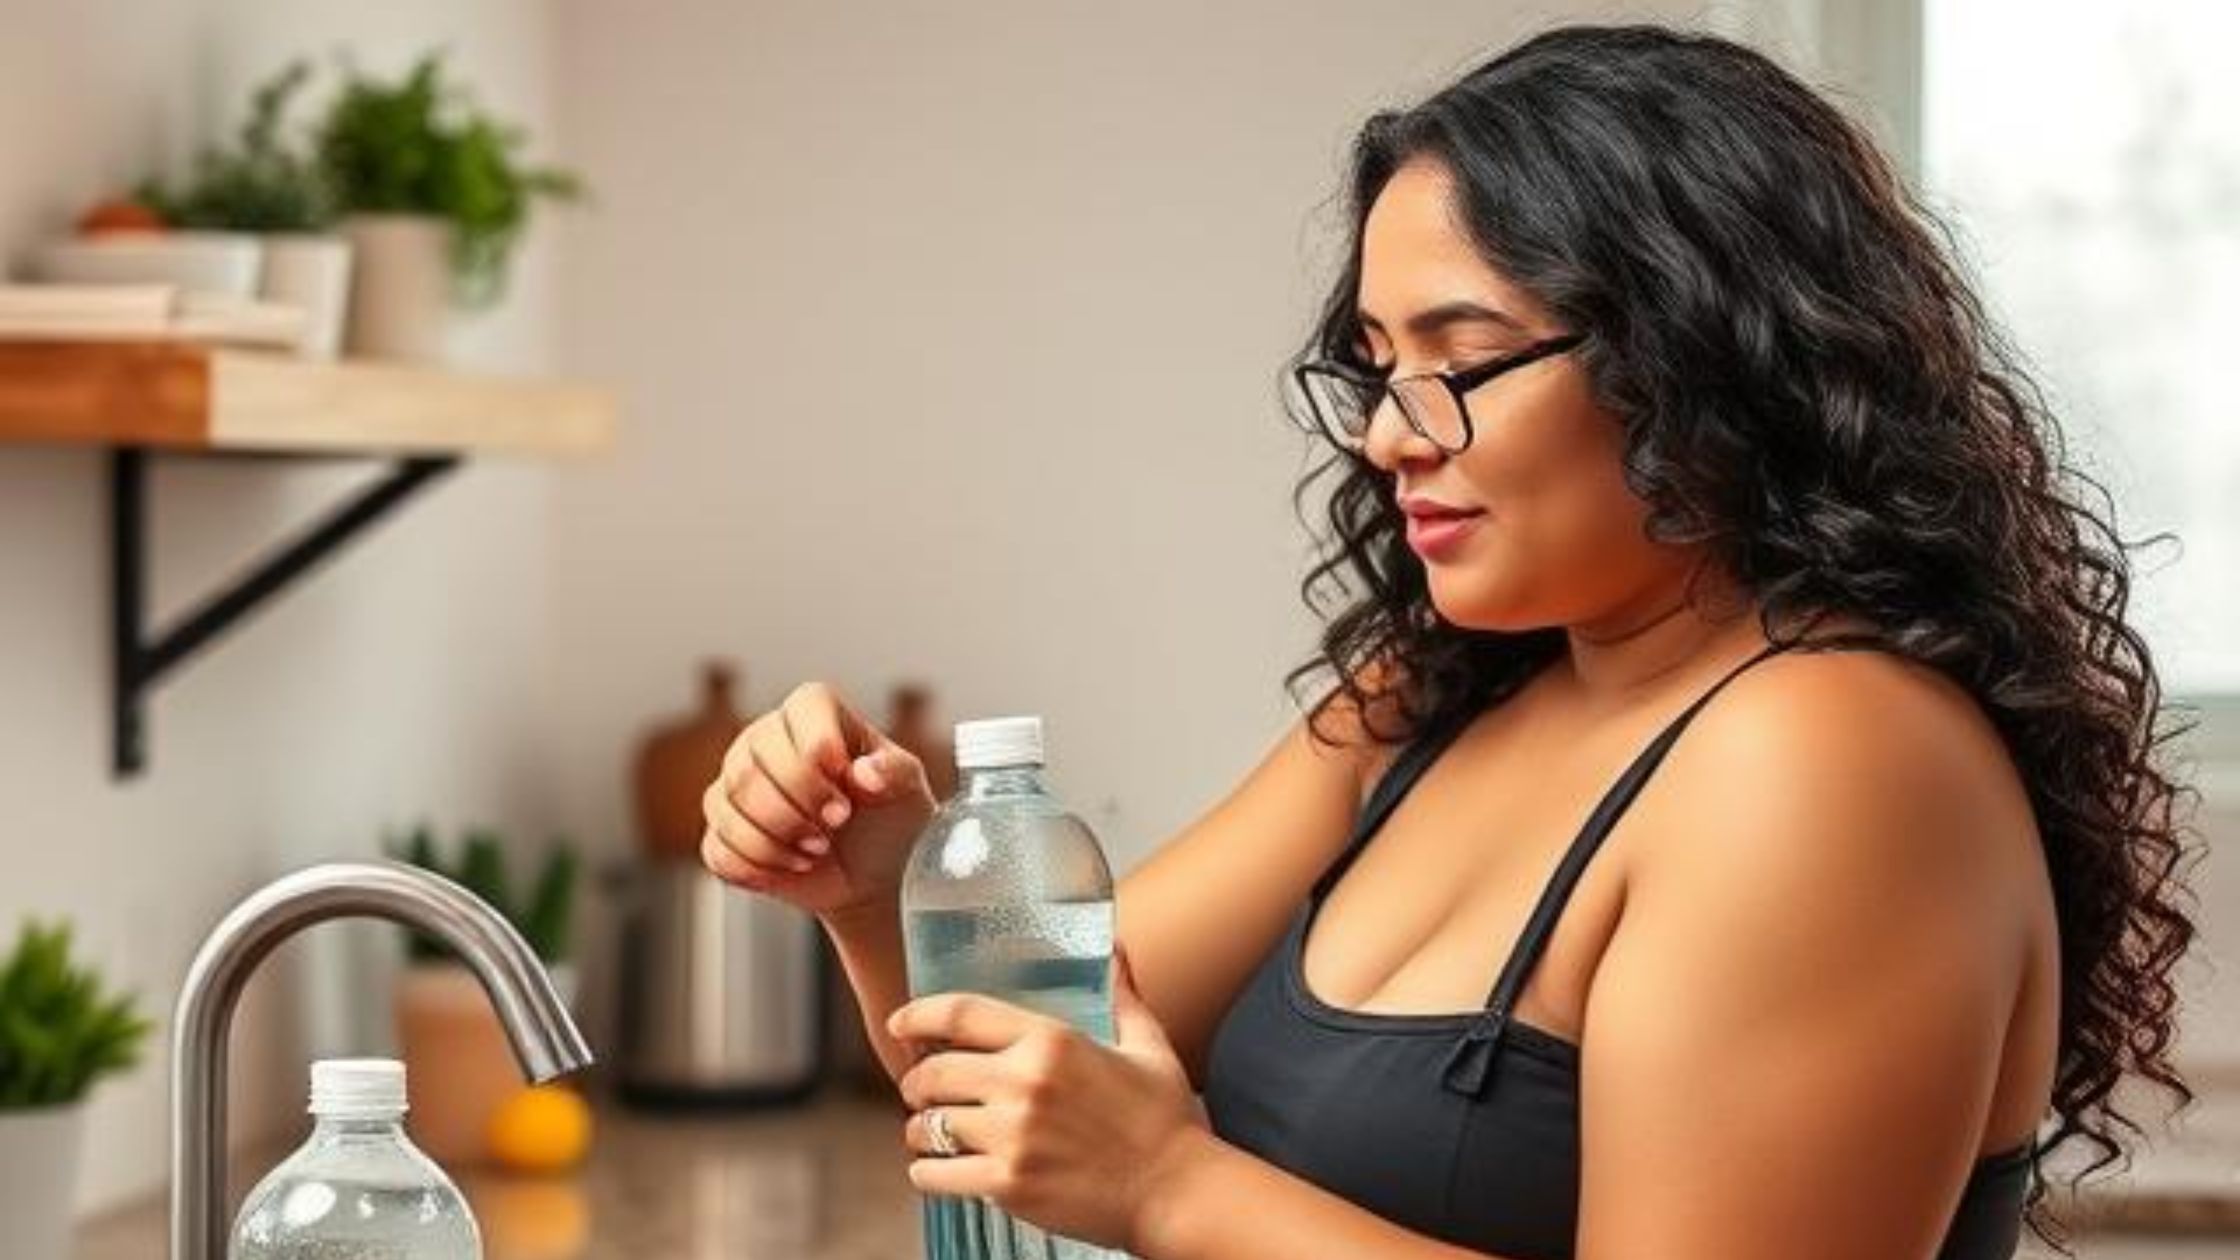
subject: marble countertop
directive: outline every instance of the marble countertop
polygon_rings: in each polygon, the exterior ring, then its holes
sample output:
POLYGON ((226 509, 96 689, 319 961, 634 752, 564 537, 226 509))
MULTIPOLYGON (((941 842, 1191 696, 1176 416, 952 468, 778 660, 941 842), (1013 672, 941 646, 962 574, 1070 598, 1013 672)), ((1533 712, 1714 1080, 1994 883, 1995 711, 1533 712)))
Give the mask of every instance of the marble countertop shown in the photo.
MULTIPOLYGON (((601 1106, 592 1157, 574 1175, 526 1179, 470 1169, 455 1173, 483 1232, 485 1260, 916 1260, 918 1201, 904 1174, 901 1113, 894 1105, 835 1087, 810 1104, 789 1109, 666 1116, 601 1106)), ((90 1220, 80 1231, 74 1260, 157 1260, 166 1255, 166 1204, 159 1198, 90 1220)), ((233 1183, 238 1194, 285 1149, 242 1160, 233 1183)))
MULTIPOLYGON (((593 1156, 579 1172, 565 1177, 534 1180, 469 1170, 458 1177, 482 1227, 488 1260, 916 1260, 917 1201, 905 1178, 900 1112, 891 1101, 834 1086, 810 1104, 785 1110, 662 1116, 602 1106, 593 1156)), ((2240 1087, 2219 1082, 2180 1126, 2175 1137, 2156 1144, 2124 1178, 2097 1182, 2077 1204, 2056 1199, 2064 1217, 2095 1239, 2111 1233, 2175 1235, 2240 1234, 2240 1087)), ((82 1227, 74 1260, 156 1260, 165 1255, 165 1204, 158 1198, 101 1217, 82 1227)), ((233 1184, 241 1189, 283 1152, 268 1150, 242 1160, 233 1184)), ((2117 1252, 2094 1240, 2082 1254, 2114 1256, 2117 1252)))

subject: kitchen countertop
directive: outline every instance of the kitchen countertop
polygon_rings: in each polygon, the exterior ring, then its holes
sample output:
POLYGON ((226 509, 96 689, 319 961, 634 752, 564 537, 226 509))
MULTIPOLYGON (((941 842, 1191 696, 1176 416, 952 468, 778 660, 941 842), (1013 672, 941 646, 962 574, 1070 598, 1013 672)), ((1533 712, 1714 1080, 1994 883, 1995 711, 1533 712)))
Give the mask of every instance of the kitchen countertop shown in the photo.
MULTIPOLYGON (((592 1158, 576 1175, 546 1180, 470 1171, 458 1177, 483 1229, 486 1260, 916 1260, 917 1200, 905 1177, 900 1112, 892 1102, 834 1087, 808 1105, 774 1111, 663 1116, 601 1106, 592 1158)), ((2078 1254, 2094 1259, 2223 1255, 2240 1229, 2240 1087, 2219 1079, 2171 1140, 2140 1157, 2131 1176, 2099 1183, 2063 1215, 2086 1231, 2078 1254)), ((166 1205, 159 1197, 95 1219, 82 1227, 74 1260, 155 1260, 165 1255, 166 1205)), ((242 1192, 286 1147, 241 1160, 233 1184, 242 1192)))
POLYGON ((2153 1136, 2134 1153, 2130 1170, 2117 1176, 2097 1173, 2074 1203, 2065 1202, 2064 1180, 2057 1177, 2051 1200, 2064 1218, 2081 1229, 2171 1233, 2218 1233, 2240 1237, 2240 1067, 2220 1064, 2187 1072, 2197 1094, 2196 1104, 2163 1131, 2156 1102, 2127 1108, 2153 1136))
MULTIPOLYGON (((662 1115, 600 1106, 592 1157, 576 1175, 527 1179, 471 1170, 455 1173, 482 1229, 486 1260, 913 1260, 917 1255, 917 1199, 904 1174, 901 1111, 891 1104, 833 1087, 812 1103, 790 1109, 662 1115)), ((167 1251, 167 1206, 161 1197, 95 1218, 80 1229, 74 1260, 159 1260, 167 1251)), ((232 1184, 240 1194, 293 1144, 241 1161, 232 1184)))

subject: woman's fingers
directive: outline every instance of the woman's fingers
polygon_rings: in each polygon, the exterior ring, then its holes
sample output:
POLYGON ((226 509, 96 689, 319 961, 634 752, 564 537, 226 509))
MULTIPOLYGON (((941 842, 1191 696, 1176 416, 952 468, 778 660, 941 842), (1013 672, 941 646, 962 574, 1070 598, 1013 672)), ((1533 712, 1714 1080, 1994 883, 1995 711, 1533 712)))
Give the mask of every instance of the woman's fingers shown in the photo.
POLYGON ((797 686, 778 709, 781 718, 802 756, 828 778, 837 780, 853 755, 868 750, 876 743, 867 726, 828 684, 811 682, 797 686))
POLYGON ((913 1112, 905 1119, 904 1144, 910 1150, 924 1157, 951 1159, 973 1154, 984 1154, 997 1150, 1004 1139, 1004 1123, 999 1112, 991 1107, 969 1104, 939 1105, 945 1127, 957 1150, 943 1156, 932 1140, 929 1118, 930 1110, 913 1112))
POLYGON ((742 857, 711 829, 703 834, 700 851, 703 866, 725 883, 755 891, 766 891, 783 882, 791 872, 773 869, 742 857))
POLYGON ((999 999, 968 992, 950 992, 917 999, 895 1010, 886 1021, 887 1032, 897 1040, 951 1046, 961 1049, 988 1051, 1003 1050, 1033 1032, 1057 1026, 1055 1021, 999 999))
POLYGON ((732 794, 744 813, 779 839, 794 842, 827 828, 816 816, 822 802, 834 793, 794 746, 781 718, 771 717, 757 723, 746 733, 749 772, 732 794))
POLYGON ((851 785, 864 793, 876 796, 891 791, 893 775, 892 769, 877 753, 857 758, 850 766, 849 776, 851 785))
POLYGON ((997 1089, 1001 1066, 991 1055, 945 1051, 923 1059, 897 1082, 910 1115, 905 1121, 904 1142, 918 1157, 909 1166, 910 1181, 923 1193, 993 1198, 1009 1190, 1005 1161, 989 1154, 1012 1144, 1005 1110, 985 1103, 997 1089), (926 1115, 937 1107, 956 1151, 948 1155, 937 1154, 926 1115))
MULTIPOLYGON (((739 810, 718 782, 704 792, 703 807, 710 838, 738 860, 766 868, 772 873, 801 872, 808 870, 814 864, 739 810)), ((707 857, 708 846, 704 841, 703 850, 707 857)))
POLYGON ((851 791, 867 803, 883 803, 904 797, 924 787, 924 769, 914 756, 899 746, 888 741, 869 753, 857 757, 848 765, 847 782, 851 791))
POLYGON ((988 1055, 957 1052, 941 1052, 926 1056, 907 1070, 897 1082, 897 1088, 906 1105, 916 1112, 931 1106, 983 1103, 1000 1087, 1001 1066, 988 1055))
POLYGON ((870 897, 891 889, 925 813, 926 775, 914 756, 874 729, 826 684, 809 683, 795 689, 782 705, 748 725, 733 741, 704 805, 712 842, 773 878, 758 885, 752 871, 713 855, 708 865, 733 882, 764 890, 774 881, 780 896, 792 896, 790 876, 820 872, 815 890, 804 894, 821 906, 837 899, 870 897), (831 861, 845 851, 846 862, 831 861))
POLYGON ((924 774, 914 756, 877 730, 822 683, 808 683, 797 689, 782 710, 795 744, 805 759, 822 773, 833 788, 834 798, 816 803, 822 817, 834 828, 844 824, 852 795, 866 804, 881 804, 901 796, 922 785, 924 774))
POLYGON ((914 1188, 922 1194, 1002 1201, 1012 1188, 1003 1162, 992 1156, 968 1154, 951 1158, 919 1158, 909 1163, 907 1175, 914 1188))
POLYGON ((772 839, 798 855, 821 853, 829 848, 829 838, 820 825, 804 816, 801 811, 768 776, 759 774, 749 779, 745 787, 734 796, 739 812, 751 823, 772 839))
POLYGON ((779 784, 804 812, 813 814, 826 829, 844 826, 852 809, 844 784, 851 759, 860 751, 868 751, 875 743, 863 722, 825 684, 809 683, 795 689, 781 708, 778 715, 795 760, 779 784))

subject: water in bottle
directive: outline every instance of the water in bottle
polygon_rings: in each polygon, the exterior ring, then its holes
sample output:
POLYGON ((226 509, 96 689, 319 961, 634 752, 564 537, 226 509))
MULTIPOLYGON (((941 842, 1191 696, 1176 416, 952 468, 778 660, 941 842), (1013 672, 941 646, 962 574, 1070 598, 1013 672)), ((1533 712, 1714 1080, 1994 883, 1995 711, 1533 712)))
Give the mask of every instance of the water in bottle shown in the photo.
POLYGON ((461 1194, 442 1170, 410 1142, 401 1125, 406 1106, 403 1064, 385 1059, 322 1060, 312 1065, 310 1110, 316 1121, 310 1139, 251 1190, 236 1220, 229 1250, 230 1260, 481 1260, 478 1229, 461 1194))
MULTIPOLYGON (((960 786, 918 839, 905 874, 902 895, 909 978, 914 997, 955 990, 986 994, 1059 1019, 1103 1042, 1114 1040, 1110 974, 1114 936, 1113 887, 1109 866, 1091 830, 1054 799, 1043 782, 1043 738, 1040 718, 1023 717, 961 723, 954 734, 960 786)), ((921 1212, 928 1260, 1105 1260, 1121 1254, 1047 1233, 985 1201, 930 1196, 921 1212)))

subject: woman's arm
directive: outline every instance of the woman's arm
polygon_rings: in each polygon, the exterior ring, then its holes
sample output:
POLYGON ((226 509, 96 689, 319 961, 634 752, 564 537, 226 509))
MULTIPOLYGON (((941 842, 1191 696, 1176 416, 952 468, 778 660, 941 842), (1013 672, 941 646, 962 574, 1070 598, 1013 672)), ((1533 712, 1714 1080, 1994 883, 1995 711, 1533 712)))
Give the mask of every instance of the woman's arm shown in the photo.
POLYGON ((1295 724, 1229 796, 1159 849, 1121 882, 1117 897, 1120 936, 1147 1004, 1156 1015, 1195 1082, 1199 1081, 1214 1029, 1256 966, 1263 960, 1317 877, 1339 855, 1355 819, 1373 750, 1358 742, 1358 727, 1341 712, 1332 713, 1332 726, 1346 742, 1336 748, 1313 740, 1303 719, 1295 724))
POLYGON ((868 1042, 890 1079, 899 1079, 915 1061, 912 1053, 887 1033, 886 1022, 891 1013, 910 1000, 899 904, 882 903, 860 910, 818 916, 855 996, 868 1042))
POLYGON ((1621 922, 1595 976, 1583 1030, 1581 1260, 1929 1257, 1936 1251, 1980 1146, 2045 889, 2028 802, 1991 727, 1956 689, 1926 671, 1885 658, 1848 655, 1777 660, 1739 683, 1693 727, 1636 807, 1637 847, 1621 922))

